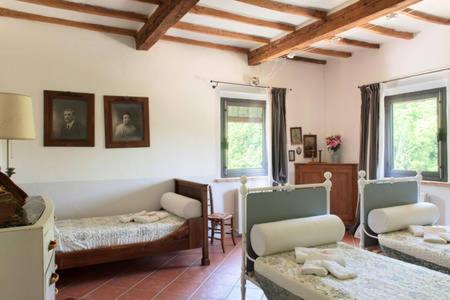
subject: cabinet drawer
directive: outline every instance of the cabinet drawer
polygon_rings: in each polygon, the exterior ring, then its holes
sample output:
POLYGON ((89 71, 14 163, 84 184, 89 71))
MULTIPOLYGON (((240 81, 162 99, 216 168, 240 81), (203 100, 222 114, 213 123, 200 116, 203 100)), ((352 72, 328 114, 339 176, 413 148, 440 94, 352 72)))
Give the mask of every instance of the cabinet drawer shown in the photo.
POLYGON ((44 279, 44 287, 45 295, 44 299, 47 300, 54 300, 55 298, 56 282, 59 278, 59 275, 55 272, 54 255, 52 255, 50 259, 50 264, 45 274, 44 279))
POLYGON ((53 226, 47 229, 49 230, 45 233, 43 241, 43 253, 44 261, 43 259, 44 265, 44 269, 45 271, 48 267, 52 257, 56 249, 56 241, 54 235, 54 230, 53 226))

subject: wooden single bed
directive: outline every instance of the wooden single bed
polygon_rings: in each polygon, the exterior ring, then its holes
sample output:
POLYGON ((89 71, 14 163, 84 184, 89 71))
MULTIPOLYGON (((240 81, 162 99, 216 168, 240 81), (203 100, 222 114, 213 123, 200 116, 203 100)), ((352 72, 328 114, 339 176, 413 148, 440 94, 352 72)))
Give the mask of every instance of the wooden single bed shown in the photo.
POLYGON ((209 265, 207 227, 208 185, 179 179, 175 179, 175 193, 191 198, 199 200, 202 206, 202 216, 197 218, 187 219, 176 231, 157 240, 146 242, 83 250, 68 252, 56 251, 56 263, 59 269, 65 269, 131 259, 174 251, 202 248, 202 265, 209 265))

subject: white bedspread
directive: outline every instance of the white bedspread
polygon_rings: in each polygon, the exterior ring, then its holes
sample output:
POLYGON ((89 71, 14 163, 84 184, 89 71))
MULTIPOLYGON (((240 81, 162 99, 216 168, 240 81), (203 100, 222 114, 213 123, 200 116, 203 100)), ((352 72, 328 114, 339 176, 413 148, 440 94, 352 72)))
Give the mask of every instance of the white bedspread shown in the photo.
MULTIPOLYGON (((378 236, 380 245, 385 246, 392 249, 409 255, 422 260, 430 262, 443 267, 450 268, 450 243, 444 244, 438 244, 425 242, 422 237, 415 237, 406 230, 401 231, 397 231, 390 233, 381 234, 378 236)), ((447 230, 450 231, 450 226, 446 226, 447 230)))
POLYGON ((319 277, 311 275, 300 275, 301 266, 295 263, 294 251, 257 258, 255 265, 255 271, 291 293, 305 299, 319 300, 324 299, 367 299, 386 300, 393 299, 397 300, 424 299, 430 300, 449 299, 450 291, 450 280, 448 275, 367 251, 352 247, 342 243, 333 245, 323 246, 319 248, 328 248, 339 247, 342 251, 347 263, 347 267, 357 273, 358 278, 347 280, 339 280, 330 275, 323 277, 319 277))
POLYGON ((130 223, 121 223, 118 218, 122 215, 112 216, 87 218, 63 220, 55 222, 55 234, 58 244, 57 251, 67 252, 119 245, 153 241, 161 238, 177 230, 186 220, 169 213, 169 216, 157 222, 148 224, 130 223))

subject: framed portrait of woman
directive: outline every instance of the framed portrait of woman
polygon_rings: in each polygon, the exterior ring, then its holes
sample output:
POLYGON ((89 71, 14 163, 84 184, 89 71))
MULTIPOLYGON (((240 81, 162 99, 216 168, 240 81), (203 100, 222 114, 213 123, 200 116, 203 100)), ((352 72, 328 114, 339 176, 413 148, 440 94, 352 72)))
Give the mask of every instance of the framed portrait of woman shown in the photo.
POLYGON ((104 97, 105 129, 105 134, 106 148, 146 147, 150 147, 149 108, 148 98, 144 97, 105 96, 104 97))

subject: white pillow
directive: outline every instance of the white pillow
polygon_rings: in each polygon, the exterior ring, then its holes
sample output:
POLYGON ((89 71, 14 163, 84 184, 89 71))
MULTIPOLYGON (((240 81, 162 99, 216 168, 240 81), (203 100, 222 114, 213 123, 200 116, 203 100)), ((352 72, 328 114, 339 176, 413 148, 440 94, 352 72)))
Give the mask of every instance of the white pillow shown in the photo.
POLYGON ((371 210, 368 216, 368 225, 371 230, 377 234, 406 229, 410 225, 432 225, 438 220, 440 215, 438 207, 432 203, 423 202, 419 203, 371 210))
POLYGON ((254 251, 258 256, 263 256, 292 250, 296 247, 309 247, 333 243, 342 240, 345 233, 345 227, 341 219, 334 215, 323 215, 317 216, 279 221, 254 225, 251 230, 250 235, 251 244, 254 251))
POLYGON ((162 195, 160 202, 161 206, 166 210, 178 216, 187 219, 196 218, 202 216, 202 209, 201 202, 195 199, 183 196, 172 192, 169 192, 162 195))

